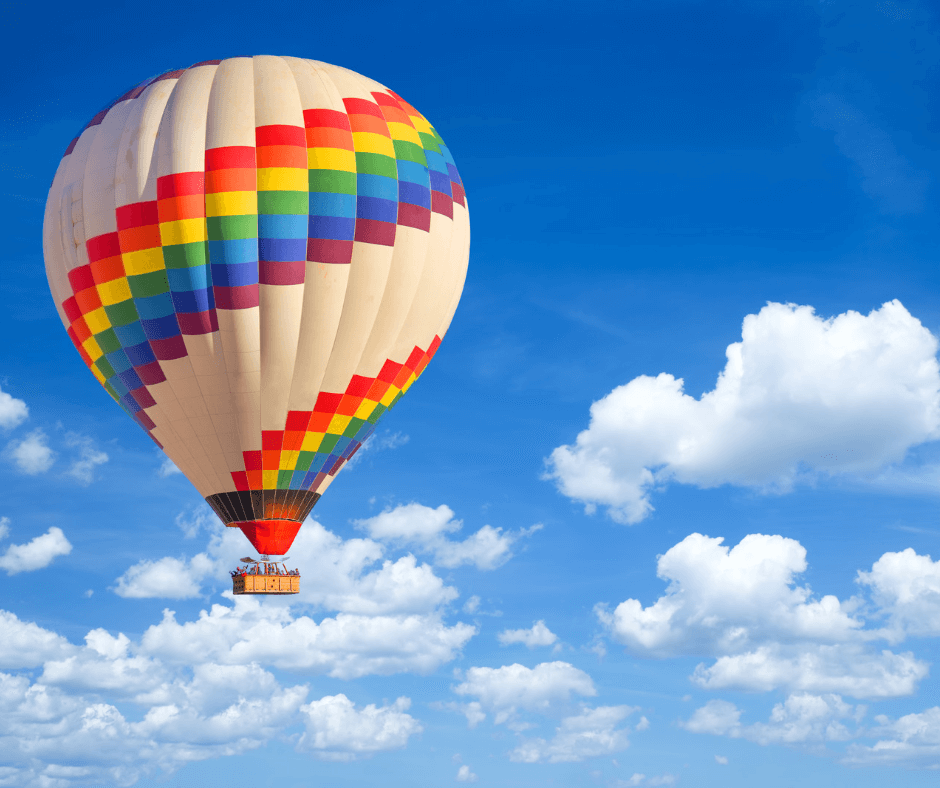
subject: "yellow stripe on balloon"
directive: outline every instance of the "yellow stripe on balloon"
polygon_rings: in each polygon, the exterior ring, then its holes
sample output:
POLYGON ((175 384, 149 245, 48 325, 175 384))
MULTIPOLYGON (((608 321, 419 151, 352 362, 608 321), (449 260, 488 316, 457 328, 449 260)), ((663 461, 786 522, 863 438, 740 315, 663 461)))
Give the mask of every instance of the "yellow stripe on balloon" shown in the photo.
POLYGON ((106 306, 117 304, 132 298, 132 294, 127 281, 126 276, 103 283, 97 284, 97 290, 102 304, 106 306))
POLYGON ((259 191, 308 191, 309 177, 306 169, 292 168, 263 168, 257 170, 257 187, 259 191))
POLYGON ((161 248, 154 248, 131 252, 122 253, 122 259, 126 273, 130 276, 154 272, 165 268, 163 253, 161 248))
POLYGON ((336 170, 356 172, 355 152, 336 148, 308 148, 308 169, 325 170, 336 170))
POLYGON ((204 218, 194 218, 162 223, 160 227, 161 242, 164 246, 206 241, 207 236, 206 231, 206 222, 204 218))
POLYGON ((328 433, 336 435, 341 435, 347 427, 352 417, 340 414, 335 414, 332 418, 327 430, 328 433))
POLYGON ((240 216, 257 214, 257 195, 255 191, 243 191, 239 192, 224 192, 205 195, 207 217, 232 216, 240 216))
POLYGON ((365 153, 376 153, 385 155, 394 158, 395 156, 394 146, 389 138, 383 135, 371 132, 353 132, 352 134, 354 147, 356 152, 365 153))
POLYGON ((92 361, 95 361, 103 355, 103 352, 94 337, 90 337, 81 344, 86 353, 91 357, 92 361))
POLYGON ((314 452, 318 451, 324 437, 325 433, 319 432, 306 432, 301 447, 301 451, 314 452))
POLYGON ((387 123, 390 134, 393 139, 411 142, 423 148, 419 135, 414 127, 403 123, 391 121, 387 123))
POLYGON ((94 334, 100 333, 111 327, 110 321, 103 307, 99 307, 83 316, 90 331, 94 334))

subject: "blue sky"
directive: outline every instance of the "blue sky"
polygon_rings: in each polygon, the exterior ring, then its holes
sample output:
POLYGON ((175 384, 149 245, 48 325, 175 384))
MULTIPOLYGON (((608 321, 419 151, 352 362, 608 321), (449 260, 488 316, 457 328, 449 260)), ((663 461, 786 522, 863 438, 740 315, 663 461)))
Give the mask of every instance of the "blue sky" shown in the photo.
POLYGON ((0 280, 0 472, 3 478, 0 620, 0 784, 17 786, 130 785, 328 785, 657 786, 933 785, 940 760, 940 708, 936 707, 940 617, 940 399, 936 173, 940 147, 938 18, 930 4, 913 2, 657 2, 468 4, 162 4, 142 17, 139 5, 47 6, 8 3, 0 12, 9 36, 0 141, 6 273, 0 280), (147 76, 207 59, 261 53, 298 55, 346 66, 388 84, 432 121, 456 156, 472 212, 471 266, 460 309, 434 363, 314 510, 294 548, 306 589, 296 600, 233 600, 226 573, 247 544, 214 522, 199 496, 95 383, 63 332, 45 282, 40 242, 44 199, 64 147, 97 109, 147 76))

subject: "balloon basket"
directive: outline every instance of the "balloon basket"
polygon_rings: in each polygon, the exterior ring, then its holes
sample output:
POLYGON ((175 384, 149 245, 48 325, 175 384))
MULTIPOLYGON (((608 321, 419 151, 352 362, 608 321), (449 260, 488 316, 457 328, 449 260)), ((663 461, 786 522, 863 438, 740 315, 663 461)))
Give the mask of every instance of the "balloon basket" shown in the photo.
POLYGON ((246 594, 267 594, 278 595, 299 593, 299 576, 289 576, 243 575, 233 577, 233 594, 237 595, 246 594))
POLYGON ((300 576, 297 570, 289 571, 277 562, 264 557, 259 561, 248 559, 242 559, 245 565, 232 572, 233 588, 233 595, 253 594, 282 595, 299 593, 299 584, 300 576))

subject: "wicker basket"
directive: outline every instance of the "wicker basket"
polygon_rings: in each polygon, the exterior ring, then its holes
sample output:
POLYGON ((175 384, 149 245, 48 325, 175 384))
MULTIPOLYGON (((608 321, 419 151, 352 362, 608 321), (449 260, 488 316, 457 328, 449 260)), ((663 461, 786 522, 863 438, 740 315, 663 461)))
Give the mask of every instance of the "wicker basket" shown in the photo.
POLYGON ((295 594, 299 592, 299 575, 257 574, 240 574, 233 577, 233 591, 234 595, 247 594, 295 594))

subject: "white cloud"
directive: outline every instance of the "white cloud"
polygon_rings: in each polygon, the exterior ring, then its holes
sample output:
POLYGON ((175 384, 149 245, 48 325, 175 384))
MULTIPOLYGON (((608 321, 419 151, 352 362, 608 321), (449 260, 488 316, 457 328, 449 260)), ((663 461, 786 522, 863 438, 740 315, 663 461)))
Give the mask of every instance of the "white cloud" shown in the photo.
POLYGON ((201 582, 215 571, 215 562, 204 553, 200 553, 188 560, 179 558, 166 557, 153 561, 144 559, 128 569, 116 582, 115 593, 126 598, 163 598, 180 599, 198 597, 201 592, 201 582))
POLYGON ((714 755, 715 762, 721 765, 728 765, 729 761, 726 756, 714 755))
POLYGON ((531 669, 517 663, 497 668, 481 667, 472 667, 466 671, 464 681, 453 689, 457 695, 476 697, 481 708, 494 713, 497 725, 510 720, 518 709, 546 712, 555 704, 568 701, 572 695, 593 696, 597 693, 589 675, 568 663, 557 661, 542 663, 531 669))
POLYGON ((538 620, 530 629, 504 630, 498 634, 498 640, 503 645, 518 643, 524 644, 529 648, 552 645, 557 639, 557 635, 551 632, 545 624, 544 620, 538 620))
POLYGON ((400 672, 428 673, 454 658, 477 630, 461 622, 447 627, 438 615, 365 616, 342 613, 316 622, 308 616, 293 616, 289 608, 262 604, 254 598, 238 597, 234 606, 214 605, 194 621, 179 623, 172 611, 165 611, 163 620, 144 631, 141 647, 143 652, 171 662, 184 664, 206 660, 227 664, 261 663, 296 672, 321 673, 347 679, 373 674, 384 675, 400 672))
MULTIPOLYGON (((458 596, 457 589, 445 585, 428 564, 419 564, 413 555, 406 555, 395 560, 383 559, 385 547, 370 539, 342 539, 309 518, 302 527, 291 549, 290 563, 302 569, 300 593, 289 601, 311 604, 324 609, 365 615, 435 613, 458 596)), ((190 558, 165 557, 157 560, 142 560, 117 579, 116 592, 123 596, 178 598, 196 597, 203 593, 202 584, 230 584, 229 572, 247 552, 245 539, 238 529, 225 528, 206 505, 177 515, 176 524, 188 539, 203 531, 210 535, 206 550, 190 558)))
POLYGON ((827 320, 816 316, 812 307, 772 303, 743 320, 742 340, 727 347, 727 363, 714 388, 697 399, 683 392, 683 381, 668 374, 638 377, 591 405, 591 425, 577 436, 576 444, 557 447, 547 462, 548 473, 562 493, 589 506, 606 505, 613 520, 634 524, 650 514, 652 489, 673 481, 705 488, 728 484, 784 493, 802 479, 841 475, 870 479, 889 464, 903 461, 908 448, 940 436, 940 371, 936 357, 938 340, 895 299, 866 316, 850 311, 827 320))
POLYGON ((615 727, 637 709, 629 706, 608 706, 591 709, 585 708, 580 714, 564 718, 556 730, 554 738, 549 741, 538 738, 525 740, 510 753, 511 760, 532 763, 544 761, 552 763, 581 761, 587 758, 613 754, 629 746, 628 729, 615 727))
POLYGON ((28 434, 23 440, 9 442, 3 454, 23 473, 30 475, 36 475, 48 471, 55 461, 55 452, 47 445, 48 438, 42 429, 36 429, 28 434))
POLYGON ((0 427, 10 429, 17 426, 28 418, 28 408, 24 401, 15 398, 0 389, 0 427))
POLYGON ((410 706, 410 699, 401 696, 392 704, 378 708, 372 703, 358 712, 354 704, 343 693, 333 696, 328 696, 299 707, 305 719, 306 730, 296 748, 301 751, 310 751, 325 759, 334 760, 348 760, 406 746, 409 737, 422 731, 421 724, 406 712, 410 706))
POLYGON ((0 669, 17 669, 34 668, 42 665, 47 660, 65 657, 71 654, 75 649, 65 638, 34 623, 21 621, 14 613, 0 609, 0 629, 3 633, 4 648, 0 650, 0 669))
POLYGON ((693 681, 705 689, 735 689, 759 692, 767 692, 779 687, 814 692, 837 692, 860 698, 894 697, 913 694, 919 681, 928 675, 928 665, 909 652, 895 654, 887 650, 877 652, 857 644, 827 645, 805 643, 794 645, 775 644, 761 647, 747 653, 719 657, 711 667, 699 665, 692 676, 693 681))
POLYGON ((357 522, 357 526, 366 531, 374 539, 413 547, 419 551, 433 554, 435 563, 444 567, 451 568, 466 564, 473 565, 480 570, 492 570, 502 565, 512 557, 512 547, 515 542, 541 529, 541 524, 529 528, 505 532, 501 529, 486 525, 463 541, 447 540, 446 535, 458 531, 462 526, 462 522, 454 519, 454 512, 444 504, 435 509, 416 503, 409 503, 387 510, 374 517, 357 522))
POLYGON ((10 531, 9 526, 11 521, 8 517, 4 516, 0 518, 0 540, 4 539, 8 536, 10 531))
POLYGON ((110 457, 104 452, 96 449, 91 438, 73 433, 68 433, 65 437, 65 442, 67 446, 78 450, 79 456, 70 465, 66 473, 87 486, 94 480, 94 470, 96 466, 106 463, 110 457))
MULTIPOLYGON (((0 611, 5 647, 0 657, 0 669, 29 670, 39 678, 0 672, 0 749, 4 754, 3 784, 65 787, 88 782, 127 786, 158 769, 169 774, 189 762, 247 752, 301 724, 306 730, 297 740, 297 749, 326 759, 345 760, 405 746, 411 736, 420 732, 423 726, 407 712, 411 701, 403 696, 391 704, 358 707, 343 693, 306 702, 307 685, 283 686, 261 663, 304 671, 311 644, 295 637, 298 628, 279 639, 278 625, 298 624, 284 608, 267 611, 251 599, 246 612, 216 606, 184 631, 197 642, 174 648, 170 641, 181 629, 169 611, 162 624, 150 628, 140 641, 101 629, 89 630, 81 647, 7 611, 0 611), (244 635, 206 649, 204 643, 221 632, 211 621, 229 615, 244 635), (252 638, 281 641, 265 653, 245 647, 252 638), (298 658, 286 661, 277 658, 289 652, 298 658), (57 781, 42 781, 54 773, 57 781), (138 710, 129 715, 124 706, 138 710), (274 621, 264 619, 269 611, 274 621)), ((357 650, 408 652, 398 667, 420 669, 420 631, 373 631, 371 640, 354 627, 334 634, 334 644, 346 637, 346 657, 357 650)), ((320 623, 321 632, 332 627, 329 618, 320 623)), ((317 627, 309 618, 300 623, 317 627)))
POLYGON ((849 747, 843 762, 852 765, 872 765, 916 767, 934 770, 940 768, 940 707, 933 707, 923 712, 905 715, 895 721, 882 714, 875 718, 878 725, 868 732, 871 737, 882 737, 872 746, 854 744, 849 747))
MULTIPOLYGON (((231 597, 185 621, 169 609, 138 638, 95 628, 87 633, 83 644, 74 645, 55 633, 0 610, 0 625, 8 647, 0 657, 0 670, 30 671, 30 675, 0 674, 0 704, 6 712, 0 723, 0 750, 5 754, 0 783, 64 787, 91 782, 126 786, 159 769, 169 774, 192 761, 246 752, 278 737, 295 740, 299 750, 320 758, 345 760, 405 746, 422 726, 408 711, 410 700, 361 705, 342 693, 311 701, 307 685, 285 686, 269 670, 347 679, 404 672, 427 674, 454 659, 476 632, 476 627, 444 619, 457 592, 411 555, 386 558, 386 547, 373 539, 342 539, 309 520, 298 537, 294 553, 304 572, 300 598, 231 597), (298 611, 309 605, 339 612, 315 619, 298 611), (289 732, 299 726, 305 731, 300 737, 289 732)), ((143 560, 124 573, 114 586, 124 597, 183 597, 219 582, 230 583, 227 571, 245 551, 243 535, 218 523, 203 510, 184 513, 178 524, 183 532, 207 537, 207 547, 192 557, 143 560)), ((54 528, 46 536, 9 550, 6 557, 19 569, 37 563, 41 546, 62 533, 54 528)), ((468 719, 486 716, 478 701, 467 702, 468 719)), ((2 519, 0 530, 9 530, 8 520, 2 519)))
POLYGON ((871 642, 885 636, 882 630, 866 629, 857 598, 843 602, 830 595, 814 598, 809 587, 796 585, 796 576, 807 569, 805 549, 793 539, 751 533, 732 548, 723 545, 723 540, 693 533, 658 558, 657 575, 669 583, 665 594, 646 608, 636 599, 625 600, 611 613, 599 605, 596 613, 615 638, 635 654, 647 656, 706 655, 716 658, 710 666, 699 664, 691 678, 703 688, 766 691, 777 688, 815 692, 836 692, 857 697, 886 697, 910 694, 927 674, 927 665, 910 654, 872 648, 871 642))
POLYGON ((468 765, 464 764, 459 767, 457 775, 455 779, 459 782, 475 782, 478 780, 478 776, 470 770, 468 765))
POLYGON ((261 689, 246 682, 237 689, 211 681, 212 671, 198 670, 191 679, 179 678, 165 694, 176 694, 174 699, 148 703, 142 718, 136 722, 127 719, 115 705, 97 700, 95 695, 73 694, 54 684, 0 673, 0 694, 5 712, 0 721, 0 747, 4 753, 6 784, 48 786, 58 788, 90 782, 126 786, 155 771, 172 772, 193 761, 240 753, 259 747, 298 719, 298 710, 307 693, 306 686, 279 688, 269 673, 261 689))
MULTIPOLYGON (((721 700, 713 700, 695 711, 688 721, 680 722, 681 726, 690 732, 729 736, 733 738, 744 738, 760 744, 799 744, 817 742, 845 741, 853 736, 844 722, 858 723, 865 714, 866 707, 847 704, 837 694, 817 695, 809 693, 793 693, 785 701, 774 706, 768 722, 743 725, 740 721, 742 711, 732 703, 721 700)), ((722 762, 717 755, 715 761, 722 762)))
POLYGON ((49 566, 56 557, 70 554, 72 546, 60 528, 52 526, 46 533, 36 537, 24 544, 14 544, 9 546, 0 558, 0 567, 9 575, 38 570, 49 566))
MULTIPOLYGON (((143 636, 142 651, 168 661, 183 663, 210 659, 223 665, 255 661, 305 673, 323 673, 342 678, 407 671, 426 673, 453 659, 477 630, 467 623, 444 624, 443 615, 458 591, 442 582, 427 564, 419 564, 411 554, 383 562, 384 546, 367 538, 343 540, 308 518, 295 541, 290 562, 301 567, 301 592, 295 596, 264 600, 264 605, 253 597, 236 597, 234 607, 214 605, 196 621, 179 623, 169 610, 161 623, 150 627, 143 636), (299 603, 339 612, 318 622, 291 611, 299 603)), ((114 590, 124 597, 188 598, 200 595, 204 586, 230 583, 229 571, 246 552, 244 537, 238 530, 223 527, 205 508, 177 518, 182 531, 209 531, 208 549, 190 558, 167 557, 139 562, 117 579, 114 590)))
POLYGON ((874 563, 870 572, 859 571, 857 581, 871 588, 873 597, 888 617, 889 639, 900 640, 907 634, 926 636, 940 635, 940 561, 935 562, 928 556, 919 555, 910 547, 903 551, 886 553, 874 563))

